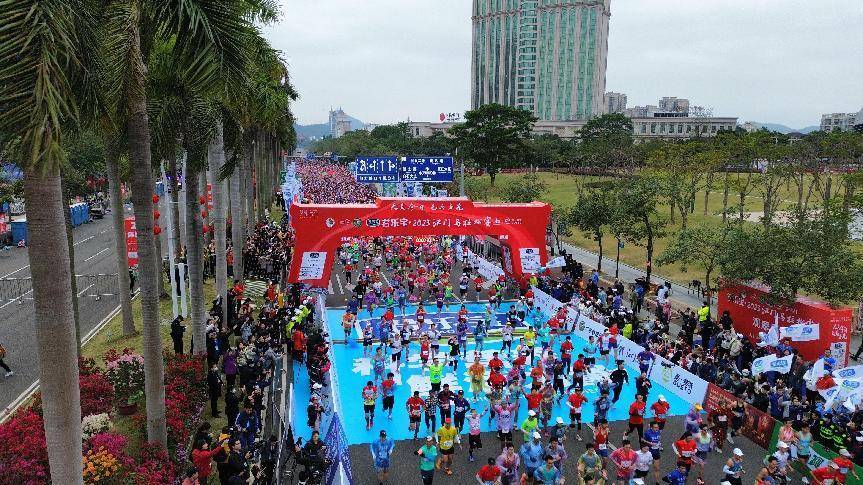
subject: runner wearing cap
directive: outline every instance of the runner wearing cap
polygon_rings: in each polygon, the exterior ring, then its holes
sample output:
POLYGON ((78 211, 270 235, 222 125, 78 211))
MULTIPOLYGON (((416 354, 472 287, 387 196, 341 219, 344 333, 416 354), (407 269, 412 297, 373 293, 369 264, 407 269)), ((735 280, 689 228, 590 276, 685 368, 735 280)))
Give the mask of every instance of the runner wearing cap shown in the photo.
POLYGON ((452 475, 451 464, 451 460, 454 453, 454 446, 456 437, 458 433, 457 429, 453 426, 451 418, 447 418, 442 427, 438 429, 436 434, 438 446, 440 451, 440 458, 435 466, 439 469, 442 467, 447 475, 452 475))
POLYGON ((524 439, 525 443, 526 442, 530 441, 532 435, 539 425, 536 411, 532 410, 528 410, 528 416, 522 423, 520 428, 523 433, 524 439))
POLYGON ((424 485, 432 485, 436 460, 438 456, 438 451, 434 444, 434 440, 432 436, 427 436, 425 445, 413 453, 421 457, 419 466, 421 478, 424 485))
POLYGON ((835 457, 832 461, 838 465, 836 481, 840 484, 846 483, 848 473, 853 475, 859 481, 859 476, 855 470, 855 466, 851 459, 852 457, 851 453, 843 447, 839 452, 839 456, 835 457))
POLYGON ((533 484, 535 471, 542 465, 544 450, 541 441, 541 436, 538 432, 527 435, 529 437, 520 449, 519 453, 521 461, 525 468, 525 479, 524 484, 529 485, 533 484))
POLYGON ((370 446, 372 456, 375 468, 378 474, 378 478, 380 483, 386 482, 388 478, 388 473, 391 463, 391 455, 394 448, 393 440, 387 437, 386 431, 382 430, 379 435, 379 439, 374 441, 370 446))
POLYGON ((815 469, 811 471, 815 485, 834 485, 838 472, 838 466, 835 462, 831 461, 826 465, 815 469))
POLYGON ((743 452, 738 448, 734 448, 732 455, 726 462, 722 470, 725 475, 724 480, 728 482, 731 485, 742 485, 742 480, 741 475, 745 473, 743 466, 743 452))

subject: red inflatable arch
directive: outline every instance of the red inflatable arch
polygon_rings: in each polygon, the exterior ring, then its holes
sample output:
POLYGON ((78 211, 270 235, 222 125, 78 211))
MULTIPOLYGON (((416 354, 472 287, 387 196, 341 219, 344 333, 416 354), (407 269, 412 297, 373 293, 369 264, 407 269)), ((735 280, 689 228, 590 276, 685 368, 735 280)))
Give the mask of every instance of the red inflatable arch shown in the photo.
POLYGON ((327 288, 337 248, 344 242, 354 237, 397 236, 489 235, 498 237, 502 243, 504 255, 504 269, 507 273, 519 276, 536 271, 547 262, 545 235, 552 207, 539 201, 526 204, 492 204, 476 203, 466 198, 377 198, 374 204, 329 205, 325 204, 292 204, 290 208, 290 222, 297 236, 288 281, 294 283, 305 283, 314 287, 327 288))

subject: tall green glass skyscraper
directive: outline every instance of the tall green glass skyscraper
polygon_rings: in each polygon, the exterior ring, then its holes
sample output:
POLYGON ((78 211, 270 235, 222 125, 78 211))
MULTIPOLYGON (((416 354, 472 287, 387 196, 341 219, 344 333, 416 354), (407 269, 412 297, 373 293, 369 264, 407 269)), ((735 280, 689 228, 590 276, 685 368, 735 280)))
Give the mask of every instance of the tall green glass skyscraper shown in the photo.
POLYGON ((569 120, 588 119, 603 113, 608 46, 610 0, 473 0, 473 40, 471 88, 472 108, 489 103, 498 103, 531 110, 540 120, 569 120))

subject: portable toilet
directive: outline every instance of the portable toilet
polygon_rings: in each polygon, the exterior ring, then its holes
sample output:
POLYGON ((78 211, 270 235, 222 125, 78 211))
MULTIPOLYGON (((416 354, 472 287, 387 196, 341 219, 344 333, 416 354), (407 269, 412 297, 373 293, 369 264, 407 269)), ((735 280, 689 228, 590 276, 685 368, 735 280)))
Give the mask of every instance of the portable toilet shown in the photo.
POLYGON ((27 245, 28 241, 28 234, 27 221, 25 217, 21 219, 15 220, 11 222, 12 230, 12 239, 13 245, 17 245, 22 239, 27 245))

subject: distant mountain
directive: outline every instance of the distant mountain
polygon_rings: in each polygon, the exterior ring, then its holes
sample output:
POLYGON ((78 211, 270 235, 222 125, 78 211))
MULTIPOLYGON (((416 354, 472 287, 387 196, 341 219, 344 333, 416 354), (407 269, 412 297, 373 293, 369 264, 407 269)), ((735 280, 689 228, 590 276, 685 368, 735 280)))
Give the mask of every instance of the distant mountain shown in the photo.
POLYGON ((783 124, 771 123, 751 122, 757 125, 768 130, 784 134, 795 132, 806 134, 820 129, 820 126, 816 125, 806 127, 801 129, 791 128, 783 124))

